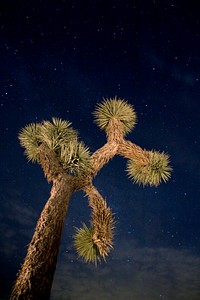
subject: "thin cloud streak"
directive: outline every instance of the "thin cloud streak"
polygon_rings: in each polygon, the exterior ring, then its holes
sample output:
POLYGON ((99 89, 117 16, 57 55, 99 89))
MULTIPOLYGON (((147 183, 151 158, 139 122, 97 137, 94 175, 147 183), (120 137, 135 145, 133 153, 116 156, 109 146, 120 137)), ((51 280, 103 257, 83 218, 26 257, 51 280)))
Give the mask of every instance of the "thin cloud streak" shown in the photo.
POLYGON ((165 248, 134 248, 134 243, 122 241, 121 245, 123 245, 125 249, 116 250, 113 257, 109 258, 107 264, 103 264, 97 267, 83 263, 81 260, 77 260, 73 254, 70 258, 66 254, 61 256, 58 263, 51 295, 51 300, 80 299, 88 300, 97 299, 107 299, 112 300, 116 299, 151 300, 159 299, 172 300, 186 300, 190 299, 195 300, 199 300, 200 290, 198 279, 200 276, 200 257, 192 254, 186 251, 179 251, 175 249, 165 248))

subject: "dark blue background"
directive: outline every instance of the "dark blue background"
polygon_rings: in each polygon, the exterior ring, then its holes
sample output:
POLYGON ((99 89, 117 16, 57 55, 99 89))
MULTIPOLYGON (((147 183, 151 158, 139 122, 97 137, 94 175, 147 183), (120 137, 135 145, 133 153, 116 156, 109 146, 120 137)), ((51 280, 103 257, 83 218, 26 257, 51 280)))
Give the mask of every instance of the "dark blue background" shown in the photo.
POLYGON ((143 148, 164 151, 170 154, 173 171, 171 180, 166 184, 161 184, 158 188, 140 187, 132 184, 125 174, 126 162, 122 157, 116 157, 100 171, 94 182, 98 189, 107 200, 116 215, 117 222, 114 242, 115 246, 107 261, 96 268, 78 259, 73 247, 74 226, 80 227, 82 222, 88 222, 90 213, 87 202, 82 192, 78 192, 72 197, 63 232, 63 238, 52 290, 51 300, 78 299, 116 299, 153 300, 157 299, 178 300, 200 300, 200 185, 200 144, 199 134, 200 96, 200 29, 199 8, 191 2, 183 5, 183 1, 111 1, 19 1, 8 1, 1 1, 0 48, 1 73, 0 90, 1 181, 0 192, 0 299, 7 299, 13 281, 25 255, 39 215, 49 195, 51 186, 47 184, 39 165, 27 164, 17 137, 19 130, 27 124, 57 117, 69 120, 80 133, 80 137, 93 152, 105 143, 105 136, 93 122, 92 114, 96 104, 104 98, 118 96, 134 105, 138 118, 138 123, 134 131, 126 137, 143 148))

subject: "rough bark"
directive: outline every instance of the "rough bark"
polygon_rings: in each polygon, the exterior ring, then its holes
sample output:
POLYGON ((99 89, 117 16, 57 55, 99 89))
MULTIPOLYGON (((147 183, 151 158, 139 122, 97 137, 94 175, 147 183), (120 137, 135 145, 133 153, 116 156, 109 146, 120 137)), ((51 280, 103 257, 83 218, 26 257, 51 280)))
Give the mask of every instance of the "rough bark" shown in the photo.
POLYGON ((60 244, 63 225, 71 195, 73 191, 73 184, 70 176, 66 175, 54 180, 51 192, 51 195, 46 204, 37 223, 36 229, 28 249, 27 255, 19 273, 11 294, 10 300, 18 299, 31 300, 49 299, 54 274, 56 266, 58 252, 60 244))
POLYGON ((94 243, 98 246, 98 249, 101 256, 105 259, 105 258, 113 247, 113 233, 115 222, 113 218, 113 214, 109 206, 108 206, 106 202, 96 188, 91 184, 86 186, 83 189, 89 199, 89 204, 92 209, 91 221, 93 228, 93 239, 94 243))

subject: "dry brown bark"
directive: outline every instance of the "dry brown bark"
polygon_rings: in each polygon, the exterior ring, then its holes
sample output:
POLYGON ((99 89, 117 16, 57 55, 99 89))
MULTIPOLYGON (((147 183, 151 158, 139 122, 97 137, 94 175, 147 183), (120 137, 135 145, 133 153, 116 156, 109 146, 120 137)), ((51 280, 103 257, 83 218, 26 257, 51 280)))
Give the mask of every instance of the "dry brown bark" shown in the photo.
MULTIPOLYGON (((32 239, 29 245, 26 257, 18 275, 10 297, 11 300, 18 299, 22 299, 26 300, 33 299, 37 300, 44 299, 49 299, 54 274, 56 266, 59 247, 61 242, 62 230, 71 195, 74 190, 73 177, 63 173, 59 174, 57 173, 55 178, 53 180, 53 184, 50 197, 47 202, 40 216, 32 239)), ((47 158, 46 161, 46 165, 42 167, 49 170, 53 167, 47 164, 47 158)), ((54 164, 54 172, 59 166, 55 159, 54 164)))

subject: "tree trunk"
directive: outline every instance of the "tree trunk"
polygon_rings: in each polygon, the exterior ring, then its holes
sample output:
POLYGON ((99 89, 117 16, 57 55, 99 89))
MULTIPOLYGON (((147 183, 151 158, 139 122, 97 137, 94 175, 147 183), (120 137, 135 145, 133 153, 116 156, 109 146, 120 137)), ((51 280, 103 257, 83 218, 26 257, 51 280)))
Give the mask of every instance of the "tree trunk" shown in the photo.
POLYGON ((56 266, 58 252, 61 241, 62 230, 71 194, 74 190, 72 178, 68 175, 60 177, 53 181, 53 184, 50 197, 47 202, 40 216, 32 239, 29 246, 25 260, 19 272, 11 294, 10 300, 22 299, 42 300, 49 299, 54 274, 56 266))

